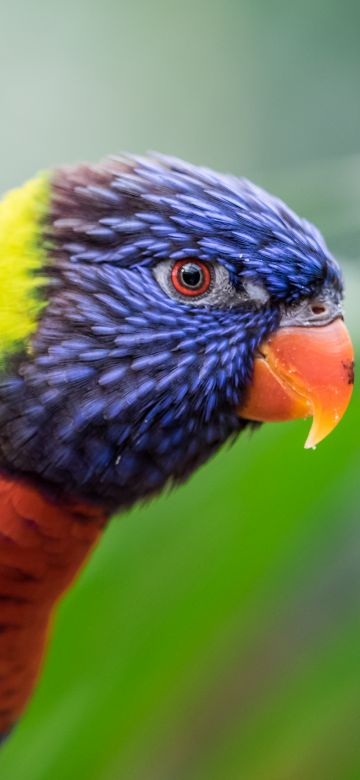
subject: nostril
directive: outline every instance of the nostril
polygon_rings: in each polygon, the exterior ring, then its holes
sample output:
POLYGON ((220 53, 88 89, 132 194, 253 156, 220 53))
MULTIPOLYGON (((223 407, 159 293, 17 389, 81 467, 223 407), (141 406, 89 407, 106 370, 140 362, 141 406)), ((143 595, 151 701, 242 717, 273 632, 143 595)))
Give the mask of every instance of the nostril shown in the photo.
POLYGON ((311 305, 311 311, 313 315, 318 316, 325 314, 327 309, 325 305, 319 303, 311 305))

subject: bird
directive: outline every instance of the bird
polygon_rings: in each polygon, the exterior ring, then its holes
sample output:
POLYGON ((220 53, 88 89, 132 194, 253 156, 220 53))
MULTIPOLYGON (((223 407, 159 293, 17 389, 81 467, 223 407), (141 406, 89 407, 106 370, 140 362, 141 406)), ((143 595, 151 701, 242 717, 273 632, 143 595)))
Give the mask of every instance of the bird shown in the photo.
POLYGON ((306 447, 315 447, 337 424, 349 404, 353 383, 353 350, 343 317, 343 275, 318 229, 278 199, 246 179, 220 173, 153 152, 147 156, 123 155, 105 158, 101 163, 61 166, 41 173, 3 196, 0 207, 0 736, 4 742, 24 711, 39 678, 55 607, 86 561, 113 515, 184 481, 228 440, 233 441, 246 428, 256 428, 264 422, 313 417, 306 447))

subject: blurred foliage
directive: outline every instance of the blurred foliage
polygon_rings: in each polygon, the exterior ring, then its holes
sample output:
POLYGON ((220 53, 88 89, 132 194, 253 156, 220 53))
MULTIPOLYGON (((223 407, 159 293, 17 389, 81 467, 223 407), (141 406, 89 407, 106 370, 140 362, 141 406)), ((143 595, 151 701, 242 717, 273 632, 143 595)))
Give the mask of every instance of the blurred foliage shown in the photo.
MULTIPOLYGON (((60 607, 44 675, 26 716, 0 754, 0 780, 307 780, 357 780, 360 776, 359 718, 360 664, 359 391, 339 429, 313 453, 302 450, 308 423, 268 426, 225 449, 181 489, 113 521, 86 570, 60 607)), ((359 207, 360 199, 359 3, 346 0, 303 0, 300 5, 278 0, 195 0, 171 1, 67 0, 16 0, 0 7, 0 81, 2 109, 0 132, 0 186, 3 190, 55 162, 97 158, 111 151, 156 149, 250 177, 279 194, 323 229, 333 250, 345 260, 348 293, 347 312, 355 342, 360 343, 359 207)))

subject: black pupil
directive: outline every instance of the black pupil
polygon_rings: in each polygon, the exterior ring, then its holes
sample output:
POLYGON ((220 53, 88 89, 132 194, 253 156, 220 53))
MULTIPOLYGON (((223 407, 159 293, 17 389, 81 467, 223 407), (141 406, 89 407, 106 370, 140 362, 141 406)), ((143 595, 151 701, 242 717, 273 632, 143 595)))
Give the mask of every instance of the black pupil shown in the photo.
POLYGON ((192 289, 197 289, 202 285, 203 281, 203 273, 200 267, 194 263, 188 263, 182 267, 180 271, 180 275, 181 283, 186 287, 192 289))

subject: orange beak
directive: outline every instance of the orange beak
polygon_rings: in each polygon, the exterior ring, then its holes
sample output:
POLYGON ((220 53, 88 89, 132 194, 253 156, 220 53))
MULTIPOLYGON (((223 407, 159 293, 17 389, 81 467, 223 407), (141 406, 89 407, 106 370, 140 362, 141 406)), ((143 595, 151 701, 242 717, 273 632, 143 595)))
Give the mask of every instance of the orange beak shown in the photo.
POLYGON ((338 318, 328 325, 313 327, 282 327, 260 346, 260 356, 255 358, 253 379, 244 403, 238 410, 238 414, 243 418, 256 421, 281 421, 302 418, 313 417, 313 423, 305 445, 306 448, 314 447, 334 429, 344 414, 351 398, 354 378, 354 355, 350 337, 342 319, 338 318))

